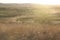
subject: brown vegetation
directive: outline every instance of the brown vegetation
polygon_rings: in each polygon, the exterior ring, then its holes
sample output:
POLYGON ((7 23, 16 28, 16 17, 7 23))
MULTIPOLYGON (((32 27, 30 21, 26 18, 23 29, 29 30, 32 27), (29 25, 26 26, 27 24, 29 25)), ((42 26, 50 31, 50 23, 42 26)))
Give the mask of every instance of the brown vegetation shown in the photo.
POLYGON ((44 25, 36 24, 0 24, 0 40, 60 40, 60 25, 48 25, 42 24, 44 25))
POLYGON ((44 5, 45 6, 41 5, 27 4, 0 4, 0 40, 60 40, 60 14, 54 14, 56 13, 60 13, 60 8, 59 10, 60 6, 59 8, 54 6, 53 7, 50 5, 51 6, 47 5, 48 6, 44 5), (56 9, 58 10, 55 10, 56 9))

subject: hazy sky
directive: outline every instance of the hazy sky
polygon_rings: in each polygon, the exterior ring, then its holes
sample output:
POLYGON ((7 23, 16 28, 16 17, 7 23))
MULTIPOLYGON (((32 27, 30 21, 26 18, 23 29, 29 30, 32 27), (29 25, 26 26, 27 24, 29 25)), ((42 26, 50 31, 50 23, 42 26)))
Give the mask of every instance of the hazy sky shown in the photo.
POLYGON ((60 6, 60 0, 0 0, 0 2, 5 3, 32 3, 43 4, 59 4, 60 6))

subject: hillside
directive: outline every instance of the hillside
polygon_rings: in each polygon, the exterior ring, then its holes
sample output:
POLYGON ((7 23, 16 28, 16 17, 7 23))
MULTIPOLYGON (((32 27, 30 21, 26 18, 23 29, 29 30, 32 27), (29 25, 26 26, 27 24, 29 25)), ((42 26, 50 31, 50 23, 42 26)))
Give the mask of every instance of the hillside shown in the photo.
POLYGON ((47 23, 51 22, 52 18, 50 18, 54 16, 52 15, 55 14, 57 10, 54 10, 56 9, 54 8, 59 9, 54 6, 50 5, 46 5, 32 4, 0 4, 0 23, 47 23))
POLYGON ((9 4, 2 4, 1 2, 0 7, 0 40, 60 40, 60 9, 59 5, 48 5, 34 4, 14 4, 16 3, 12 4, 13 3, 9 4))

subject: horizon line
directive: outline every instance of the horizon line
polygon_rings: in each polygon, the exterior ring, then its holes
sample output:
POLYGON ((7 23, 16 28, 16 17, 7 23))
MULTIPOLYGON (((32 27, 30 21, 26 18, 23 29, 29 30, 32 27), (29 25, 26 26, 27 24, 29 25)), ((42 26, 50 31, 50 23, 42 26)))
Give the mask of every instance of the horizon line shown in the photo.
POLYGON ((8 3, 0 2, 2 4, 36 4, 47 5, 60 5, 60 4, 49 4, 37 3, 8 3))

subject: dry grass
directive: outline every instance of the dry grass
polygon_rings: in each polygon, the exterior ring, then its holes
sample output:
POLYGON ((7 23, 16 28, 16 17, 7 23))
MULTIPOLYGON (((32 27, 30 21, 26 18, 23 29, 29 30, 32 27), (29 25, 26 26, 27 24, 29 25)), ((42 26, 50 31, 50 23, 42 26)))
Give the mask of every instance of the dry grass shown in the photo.
MULTIPOLYGON (((53 18, 56 18, 60 14, 56 15, 56 17, 55 16, 52 16, 52 14, 57 12, 58 13, 58 11, 54 9, 57 9, 57 8, 54 8, 55 6, 52 8, 52 6, 43 6, 43 5, 40 5, 40 6, 39 5, 34 5, 34 4, 32 5, 32 4, 18 4, 18 5, 14 5, 14 4, 6 4, 6 5, 2 4, 0 5, 0 40, 60 40, 60 25, 57 24, 56 25, 52 23, 50 21, 52 21, 53 18), (28 23, 24 22, 29 20, 30 21, 30 18, 33 22, 32 24, 31 23, 28 24, 28 23), (23 21, 20 24, 19 21, 23 21), (50 16, 47 15, 50 15, 50 16), (20 18, 20 17, 22 17, 20 18), (18 16, 18 17, 17 17, 18 16), (25 16, 26 16, 26 17, 25 16), (30 17, 29 16, 30 16, 30 17), (51 17, 50 16, 51 16, 51 17), (26 23, 26 24, 25 23, 26 23), (48 25, 49 24, 49 25, 48 25)), ((60 16, 59 17, 60 18, 60 16)), ((60 9, 59 9, 60 10, 60 9)), ((59 20, 59 19, 58 19, 59 20)))
POLYGON ((60 25, 47 25, 33 24, 27 24, 29 25, 25 24, 0 24, 0 40, 60 40, 60 26, 59 28, 60 25))

